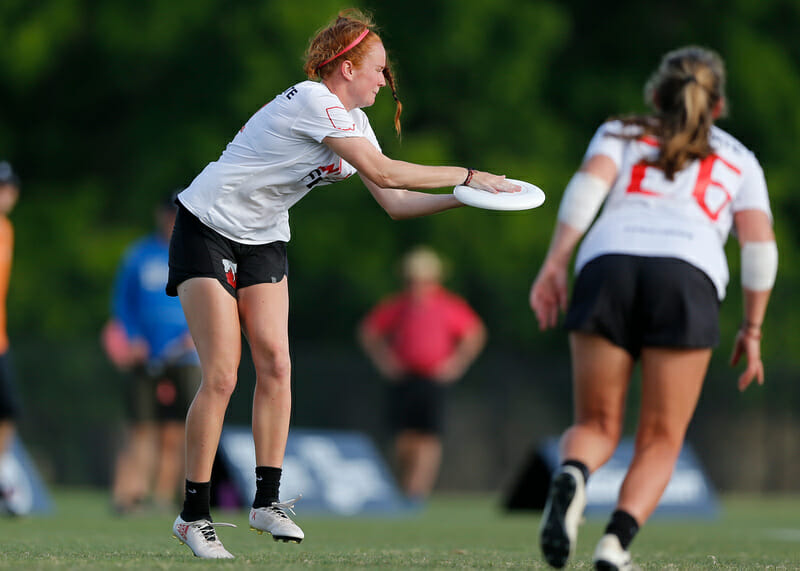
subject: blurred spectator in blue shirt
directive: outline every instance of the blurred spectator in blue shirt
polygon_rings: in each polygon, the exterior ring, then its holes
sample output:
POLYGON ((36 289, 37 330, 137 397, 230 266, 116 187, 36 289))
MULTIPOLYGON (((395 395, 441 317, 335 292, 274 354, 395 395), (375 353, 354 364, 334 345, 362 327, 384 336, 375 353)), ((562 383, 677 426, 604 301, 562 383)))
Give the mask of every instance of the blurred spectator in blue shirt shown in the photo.
POLYGON ((198 359, 179 300, 165 294, 168 271, 168 248, 177 209, 172 196, 156 208, 156 231, 131 245, 126 252, 116 276, 112 300, 112 318, 103 330, 103 343, 108 356, 119 369, 125 372, 127 417, 130 424, 125 444, 117 457, 112 493, 114 510, 120 514, 135 512, 149 505, 172 510, 182 483, 184 448, 184 423, 188 408, 200 383, 201 376, 198 359))

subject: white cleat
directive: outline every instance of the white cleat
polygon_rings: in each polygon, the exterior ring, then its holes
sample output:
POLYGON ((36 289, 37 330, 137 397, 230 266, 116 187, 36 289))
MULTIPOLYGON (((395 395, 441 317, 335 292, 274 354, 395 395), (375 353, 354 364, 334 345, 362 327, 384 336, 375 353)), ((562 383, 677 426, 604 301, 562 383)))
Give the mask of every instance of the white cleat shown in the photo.
POLYGON ((585 486, 583 475, 580 470, 572 466, 567 465, 560 468, 552 480, 547 502, 543 514, 540 527, 540 546, 543 554, 549 565, 556 568, 561 568, 565 566, 569 557, 573 555, 577 539, 578 529, 586 503, 585 486))
POLYGON ((593 556, 593 563, 596 570, 601 571, 631 571, 635 568, 632 562, 630 553, 623 549, 617 536, 613 534, 605 534, 599 542, 593 556))
POLYGON ((283 502, 273 502, 271 507, 251 508, 249 516, 250 529, 256 531, 260 534, 267 532, 271 534, 274 540, 279 541, 300 543, 304 538, 304 533, 296 523, 291 520, 285 512, 287 510, 294 514, 293 506, 300 497, 283 502))
POLYGON ((222 543, 217 537, 214 527, 236 527, 236 525, 228 523, 215 523, 205 519, 188 522, 183 520, 179 514, 173 525, 173 537, 177 538, 181 544, 186 544, 197 557, 208 559, 234 559, 233 555, 225 549, 222 543))

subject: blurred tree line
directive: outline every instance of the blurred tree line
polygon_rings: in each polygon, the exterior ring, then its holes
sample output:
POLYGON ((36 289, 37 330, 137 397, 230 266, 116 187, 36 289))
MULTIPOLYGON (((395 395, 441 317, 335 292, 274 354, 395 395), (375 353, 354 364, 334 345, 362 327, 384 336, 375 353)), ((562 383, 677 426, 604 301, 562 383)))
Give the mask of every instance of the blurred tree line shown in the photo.
MULTIPOLYGON (((664 0, 599 3, 586 0, 457 0, 343 3, 338 0, 192 0, 4 0, 0 5, 0 157, 10 160, 23 178, 23 195, 12 217, 17 230, 15 266, 10 294, 9 325, 27 414, 23 429, 38 448, 55 457, 53 469, 60 481, 81 481, 87 472, 71 464, 70 455, 108 446, 109 421, 119 417, 118 379, 101 354, 97 335, 109 312, 109 293, 116 266, 126 245, 152 227, 153 205, 177 187, 184 186, 219 153, 249 116, 287 86, 304 79, 301 63, 308 40, 342 8, 355 5, 371 11, 380 25, 404 105, 402 141, 392 132, 393 100, 384 92, 367 112, 385 152, 394 158, 431 164, 457 164, 498 172, 539 184, 549 196, 543 208, 520 213, 497 213, 464 208, 419 220, 391 222, 356 179, 317 189, 292 210, 290 331, 297 350, 314 363, 295 360, 296 389, 305 409, 327 414, 307 390, 328 381, 362 394, 354 380, 324 379, 324 356, 351 355, 342 374, 370 375, 353 344, 353 328, 369 306, 397 286, 396 259, 413 244, 430 243, 450 262, 449 285, 466 296, 486 319, 492 340, 477 374, 492 379, 490 368, 515 363, 502 382, 536 391, 533 398, 569 412, 566 341, 562 331, 540 334, 527 303, 528 290, 546 250, 563 187, 579 163, 593 130, 609 115, 645 110, 642 87, 664 52, 688 43, 717 49, 728 63, 730 116, 719 124, 756 152, 767 174, 781 256, 780 274, 763 335, 768 388, 735 394, 735 375, 725 364, 740 314, 737 247, 729 243, 732 283, 722 316, 723 343, 717 352, 700 409, 790 411, 800 403, 795 377, 799 363, 790 348, 800 341, 800 316, 792 307, 798 280, 798 227, 790 222, 800 214, 795 185, 794 144, 800 129, 800 46, 795 37, 800 21, 800 3, 793 0, 664 0), (50 443, 53 434, 62 434, 63 444, 50 443)), ((499 381, 475 381, 475 391, 492 392, 499 381)), ((315 423, 299 409, 297 422, 315 423)))

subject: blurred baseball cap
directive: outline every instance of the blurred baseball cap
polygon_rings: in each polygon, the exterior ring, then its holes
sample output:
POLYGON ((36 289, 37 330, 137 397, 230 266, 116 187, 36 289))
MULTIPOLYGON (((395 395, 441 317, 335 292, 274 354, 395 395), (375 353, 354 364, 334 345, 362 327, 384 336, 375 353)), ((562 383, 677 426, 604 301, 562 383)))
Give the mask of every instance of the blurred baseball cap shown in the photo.
POLYGON ((14 171, 11 165, 8 161, 0 161, 0 184, 12 184, 17 187, 20 186, 20 179, 14 171))

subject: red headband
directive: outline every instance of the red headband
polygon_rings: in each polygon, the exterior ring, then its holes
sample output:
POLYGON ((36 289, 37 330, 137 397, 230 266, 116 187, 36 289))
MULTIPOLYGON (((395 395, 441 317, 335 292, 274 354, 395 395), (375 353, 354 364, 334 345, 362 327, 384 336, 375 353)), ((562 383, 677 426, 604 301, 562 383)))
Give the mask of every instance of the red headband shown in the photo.
POLYGON ((321 63, 316 67, 317 70, 342 55, 354 48, 356 46, 366 37, 370 30, 367 28, 360 33, 358 37, 342 50, 331 57, 327 59, 321 63))

